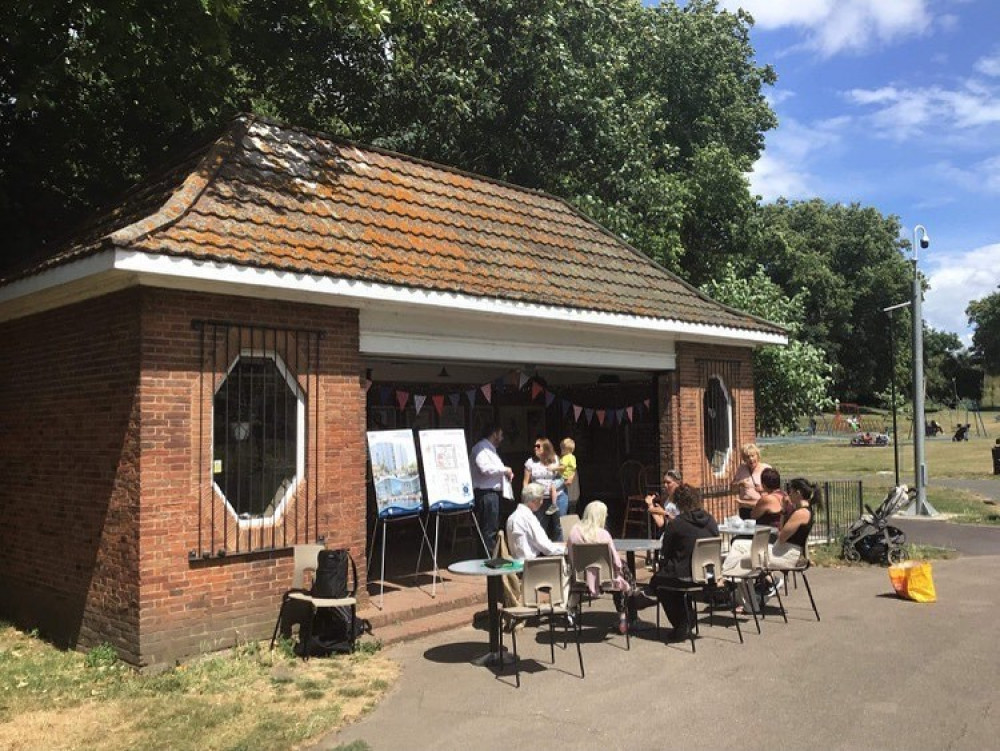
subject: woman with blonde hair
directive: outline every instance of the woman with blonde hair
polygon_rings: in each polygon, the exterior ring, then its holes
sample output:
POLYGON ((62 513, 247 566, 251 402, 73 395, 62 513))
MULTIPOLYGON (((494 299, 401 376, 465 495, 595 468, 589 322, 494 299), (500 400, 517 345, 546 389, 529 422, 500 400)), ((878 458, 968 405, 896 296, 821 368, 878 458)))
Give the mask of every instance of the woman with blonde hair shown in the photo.
MULTIPOLYGON (((570 532, 566 547, 568 557, 572 562, 574 544, 597 543, 604 543, 608 545, 613 565, 612 579, 614 591, 613 595, 616 608, 619 614, 619 632, 623 634, 627 631, 629 621, 634 620, 635 615, 630 596, 634 588, 634 575, 623 562, 614 546, 613 539, 605 527, 608 511, 606 504, 596 500, 590 502, 586 507, 580 522, 570 532)), ((588 589, 593 596, 601 595, 601 582, 588 576, 587 581, 588 589)))
POLYGON ((747 443, 741 447, 740 455, 742 463, 737 469, 733 479, 732 487, 738 495, 739 516, 744 519, 749 519, 754 507, 760 499, 764 490, 761 479, 762 472, 771 466, 761 461, 759 448, 753 443, 747 443))

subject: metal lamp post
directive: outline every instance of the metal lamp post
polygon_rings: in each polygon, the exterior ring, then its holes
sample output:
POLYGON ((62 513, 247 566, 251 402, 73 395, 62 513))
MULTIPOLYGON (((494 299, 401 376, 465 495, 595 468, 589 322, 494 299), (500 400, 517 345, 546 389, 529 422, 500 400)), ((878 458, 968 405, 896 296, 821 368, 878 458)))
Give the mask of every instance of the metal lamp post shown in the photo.
POLYGON ((917 494, 915 506, 910 512, 915 515, 935 515, 936 512, 926 499, 926 485, 927 473, 924 447, 925 429, 923 350, 922 291, 918 270, 918 260, 919 248, 928 249, 930 241, 926 228, 917 224, 914 229, 913 248, 913 284, 912 301, 913 341, 913 416, 915 485, 917 494))
POLYGON ((893 441, 895 487, 900 486, 899 465, 899 453, 897 419, 897 410, 895 386, 895 351, 892 313, 896 310, 912 305, 910 300, 906 302, 883 308, 883 312, 887 313, 889 318, 889 324, 888 328, 890 352, 890 365, 891 375, 890 379, 893 441))

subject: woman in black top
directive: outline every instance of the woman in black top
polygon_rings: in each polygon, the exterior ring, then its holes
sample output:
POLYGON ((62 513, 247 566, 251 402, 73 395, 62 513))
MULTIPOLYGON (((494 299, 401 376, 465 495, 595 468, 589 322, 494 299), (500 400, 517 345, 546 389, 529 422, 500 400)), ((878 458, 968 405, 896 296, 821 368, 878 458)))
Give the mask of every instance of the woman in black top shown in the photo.
MULTIPOLYGON (((655 588, 659 585, 674 586, 691 583, 691 559, 696 539, 718 536, 718 527, 714 518, 702 508, 699 490, 687 484, 682 484, 674 491, 673 500, 678 509, 678 514, 666 527, 663 534, 660 570, 651 578, 650 587, 655 588)), ((673 638, 680 640, 687 639, 691 625, 682 592, 657 591, 657 596, 673 628, 673 638)))
POLYGON ((814 511, 821 503, 820 492, 815 484, 803 478, 796 478, 789 482, 789 495, 792 511, 779 533, 778 540, 769 550, 769 560, 772 567, 792 567, 798 564, 804 555, 805 547, 814 522, 814 511))

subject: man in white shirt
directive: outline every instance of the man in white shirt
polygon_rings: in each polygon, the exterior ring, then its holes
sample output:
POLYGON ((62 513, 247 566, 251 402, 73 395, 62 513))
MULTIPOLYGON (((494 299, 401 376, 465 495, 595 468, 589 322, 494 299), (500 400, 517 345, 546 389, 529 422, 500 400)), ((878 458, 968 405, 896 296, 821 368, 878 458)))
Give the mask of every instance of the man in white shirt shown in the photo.
POLYGON ((522 489, 521 502, 508 519, 506 527, 508 548, 513 557, 523 559, 533 559, 540 556, 561 555, 565 552, 562 545, 552 542, 543 529, 536 516, 546 494, 545 490, 539 483, 530 483, 522 489))
POLYGON ((474 507, 476 516, 487 547, 486 555, 491 558, 494 554, 497 534, 499 528, 500 502, 505 480, 509 483, 513 476, 513 470, 504 464, 497 450, 503 439, 503 431, 498 425, 489 425, 484 431, 482 439, 475 444, 470 452, 470 469, 474 495, 474 507))

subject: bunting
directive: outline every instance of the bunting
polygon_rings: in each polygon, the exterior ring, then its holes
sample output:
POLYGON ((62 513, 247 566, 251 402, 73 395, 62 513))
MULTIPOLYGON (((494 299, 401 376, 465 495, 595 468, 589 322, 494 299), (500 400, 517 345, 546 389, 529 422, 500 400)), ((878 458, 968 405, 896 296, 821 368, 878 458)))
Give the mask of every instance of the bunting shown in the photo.
MULTIPOLYGON (((470 407, 476 406, 477 392, 482 394, 488 404, 492 404, 494 393, 511 387, 516 372, 520 390, 531 382, 531 399, 536 400, 543 395, 545 407, 550 408, 558 401, 562 417, 568 418, 572 410, 573 422, 580 422, 582 417, 586 424, 593 424, 595 416, 600 427, 611 427, 635 422, 636 417, 651 408, 651 399, 647 398, 638 403, 621 407, 590 408, 576 404, 546 387, 537 379, 520 371, 508 371, 506 388, 503 377, 466 390, 444 393, 420 394, 383 385, 377 387, 377 400, 380 405, 391 404, 394 396, 398 410, 403 411, 411 400, 418 415, 429 397, 437 415, 442 415, 446 401, 456 408, 461 405, 463 392, 470 407)), ((364 378, 363 383, 365 394, 369 393, 374 385, 372 379, 364 378)))

